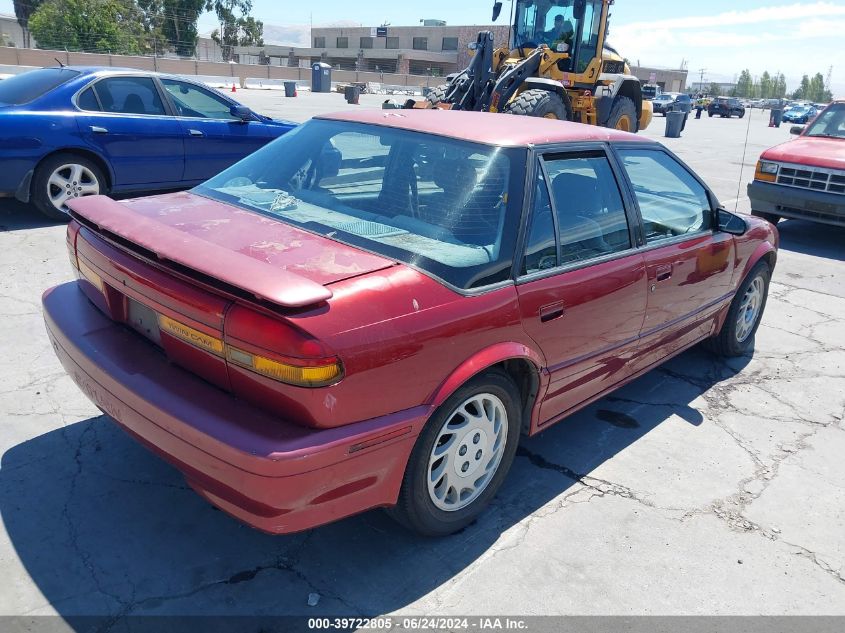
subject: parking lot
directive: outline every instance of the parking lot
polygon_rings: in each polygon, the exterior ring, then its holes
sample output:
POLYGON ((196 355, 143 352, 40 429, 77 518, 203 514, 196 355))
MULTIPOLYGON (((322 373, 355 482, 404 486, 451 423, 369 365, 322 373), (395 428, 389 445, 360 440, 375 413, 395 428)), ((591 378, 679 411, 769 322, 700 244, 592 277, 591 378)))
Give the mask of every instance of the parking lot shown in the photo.
MULTIPOLYGON (((0 378, 0 517, 1 615, 176 615, 577 614, 581 615, 770 614, 845 614, 845 229, 797 221, 782 221, 780 254, 754 355, 726 362, 694 348, 540 435, 523 441, 505 486, 481 520, 455 536, 436 540, 413 537, 377 510, 293 536, 268 536, 246 527, 211 507, 186 485, 179 474, 117 429, 71 382, 52 353, 41 318, 40 295, 45 288, 72 279, 62 225, 44 221, 28 206, 0 199, 0 316, 0 378)), ((789 125, 768 128, 768 111, 752 110, 743 119, 689 118, 683 137, 664 142, 710 183, 728 210, 750 211, 745 189, 761 150, 789 138, 789 125)), ((286 100, 280 91, 240 91, 234 96, 260 113, 301 121, 319 112, 378 106, 387 96, 363 95, 359 106, 346 105, 341 94, 309 94, 286 100)), ((665 121, 659 116, 645 135, 660 139, 665 121)))

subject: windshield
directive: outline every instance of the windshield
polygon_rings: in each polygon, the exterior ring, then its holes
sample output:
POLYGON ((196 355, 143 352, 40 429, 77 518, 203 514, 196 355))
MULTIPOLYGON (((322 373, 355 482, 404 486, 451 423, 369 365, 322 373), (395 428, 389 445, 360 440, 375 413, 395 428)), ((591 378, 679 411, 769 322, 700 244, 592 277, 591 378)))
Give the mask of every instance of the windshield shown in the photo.
POLYGON ((498 148, 397 129, 335 121, 311 120, 194 189, 195 193, 254 211, 313 232, 417 267, 461 289, 476 288, 509 279, 521 207, 524 150, 498 148))
POLYGON ((23 73, 4 80, 0 82, 0 104, 9 105, 22 105, 28 103, 80 74, 78 71, 60 68, 44 68, 23 73))
POLYGON ((571 50, 574 43, 574 37, 577 31, 577 22, 574 16, 574 0, 523 0, 517 3, 516 24, 514 34, 515 46, 522 46, 532 48, 545 44, 554 50, 562 43, 568 44, 571 50))
POLYGON ((837 103, 830 106, 818 116, 806 131, 805 136, 820 136, 836 138, 845 138, 845 103, 837 103))

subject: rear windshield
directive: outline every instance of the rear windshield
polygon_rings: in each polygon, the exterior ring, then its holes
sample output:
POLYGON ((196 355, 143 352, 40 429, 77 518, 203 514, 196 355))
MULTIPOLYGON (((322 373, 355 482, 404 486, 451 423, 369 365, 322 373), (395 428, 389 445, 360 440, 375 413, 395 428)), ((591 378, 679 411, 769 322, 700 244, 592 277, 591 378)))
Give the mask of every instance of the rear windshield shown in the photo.
POLYGON ((452 285, 466 290, 509 280, 519 220, 526 150, 499 148, 391 128, 334 121, 312 120, 268 145, 195 189, 196 193, 264 214, 304 229, 415 266, 452 285))
POLYGON ((26 104, 43 95, 60 85, 79 75, 78 71, 60 68, 46 68, 26 72, 4 80, 0 82, 0 104, 9 105, 21 105, 26 104))
POLYGON ((845 103, 837 103, 830 106, 820 114, 808 128, 805 136, 815 136, 845 139, 845 103))

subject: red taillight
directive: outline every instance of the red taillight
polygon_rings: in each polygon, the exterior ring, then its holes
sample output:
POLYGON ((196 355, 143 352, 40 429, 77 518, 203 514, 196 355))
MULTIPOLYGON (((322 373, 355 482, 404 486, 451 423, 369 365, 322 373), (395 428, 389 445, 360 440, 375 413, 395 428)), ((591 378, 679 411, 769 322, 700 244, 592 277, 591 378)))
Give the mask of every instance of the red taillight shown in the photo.
POLYGON ((326 386, 337 382, 343 377, 343 368, 340 360, 325 344, 290 324, 236 304, 225 315, 224 334, 227 361, 255 373, 284 383, 308 387, 326 386))

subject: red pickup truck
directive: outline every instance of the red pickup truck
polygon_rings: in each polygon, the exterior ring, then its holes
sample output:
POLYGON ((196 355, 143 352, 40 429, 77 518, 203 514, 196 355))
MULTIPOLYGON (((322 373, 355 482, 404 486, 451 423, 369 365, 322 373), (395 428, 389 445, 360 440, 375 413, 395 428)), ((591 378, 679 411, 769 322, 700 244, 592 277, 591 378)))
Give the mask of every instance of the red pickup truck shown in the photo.
POLYGON ((757 163, 754 180, 747 186, 753 215, 764 218, 775 224, 782 218, 804 219, 832 225, 845 226, 845 99, 830 104, 806 127, 795 126, 791 129, 799 137, 766 150, 757 163))

